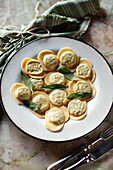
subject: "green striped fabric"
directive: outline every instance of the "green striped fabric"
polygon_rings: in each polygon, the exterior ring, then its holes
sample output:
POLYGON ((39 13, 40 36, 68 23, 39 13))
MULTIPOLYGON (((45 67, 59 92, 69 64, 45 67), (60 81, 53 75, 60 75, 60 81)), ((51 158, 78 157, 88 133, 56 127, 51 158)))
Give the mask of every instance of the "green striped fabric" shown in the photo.
POLYGON ((76 18, 79 20, 82 18, 83 18, 87 15, 93 15, 97 14, 99 9, 100 9, 99 2, 98 0, 69 0, 67 1, 59 2, 54 5, 43 14, 44 15, 52 14, 53 13, 69 17, 76 18))
POLYGON ((91 16, 93 16, 98 13, 100 9, 99 0, 67 0, 69 1, 58 2, 42 14, 42 16, 38 16, 36 19, 32 24, 28 25, 27 29, 37 27, 35 26, 40 26, 45 27, 51 32, 51 36, 70 36, 75 38, 79 38, 87 29, 89 25, 91 18, 91 16))
POLYGON ((0 76, 2 72, 4 68, 4 67, 12 56, 14 55, 17 50, 25 44, 31 41, 36 39, 40 39, 40 36, 47 36, 47 34, 45 30, 38 27, 43 27, 50 31, 50 35, 48 36, 63 36, 76 38, 80 38, 82 35, 87 29, 90 23, 91 19, 91 17, 98 13, 100 9, 100 7, 99 0, 70 0, 66 1, 58 2, 46 11, 40 16, 35 17, 30 23, 26 25, 21 27, 22 29, 18 30, 14 27, 10 27, 0 28, 0 52, 1 50, 0 59, 0 76), (39 37, 38 37, 27 32, 32 29, 34 29, 33 33, 38 34, 39 37))

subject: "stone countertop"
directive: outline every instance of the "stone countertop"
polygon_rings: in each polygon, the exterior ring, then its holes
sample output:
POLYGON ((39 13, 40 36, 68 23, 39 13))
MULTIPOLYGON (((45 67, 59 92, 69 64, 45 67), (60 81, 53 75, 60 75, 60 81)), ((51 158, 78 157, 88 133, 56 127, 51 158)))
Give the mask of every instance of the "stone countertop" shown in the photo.
MULTIPOLYGON (((113 109, 111 112, 106 121, 95 131, 91 134, 82 139, 75 141, 68 142, 62 143, 55 143, 42 141, 31 137, 25 134, 15 127, 6 116, 0 108, 0 116, 1 114, 0 121, 0 170, 44 170, 52 163, 71 153, 79 147, 91 142, 95 139, 98 139, 99 133, 103 131, 108 127, 113 124, 113 109)), ((92 18, 92 21, 86 33, 82 36, 81 40, 87 42, 99 50, 103 54, 108 53, 113 50, 113 0, 101 0, 101 6, 103 10, 96 16, 92 18)), ((0 25, 2 26, 13 25, 19 27, 21 25, 30 21, 34 18, 35 14, 35 6, 38 2, 35 0, 0 0, 0 25)), ((81 170, 87 167, 87 170, 113 170, 113 150, 107 153, 104 157, 95 162, 91 162, 82 166, 77 169, 81 170)), ((39 15, 43 13, 47 9, 58 0, 40 0, 39 15)), ((108 55, 107 59, 110 64, 113 65, 113 55, 108 55)))

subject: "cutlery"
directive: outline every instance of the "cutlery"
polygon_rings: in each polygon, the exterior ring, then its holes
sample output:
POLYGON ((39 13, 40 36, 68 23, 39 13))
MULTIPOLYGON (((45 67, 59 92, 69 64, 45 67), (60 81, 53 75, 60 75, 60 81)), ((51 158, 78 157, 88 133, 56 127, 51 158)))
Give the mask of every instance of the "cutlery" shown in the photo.
POLYGON ((106 153, 112 149, 113 149, 113 138, 111 139, 102 145, 98 147, 98 148, 94 150, 90 153, 89 153, 82 157, 79 161, 72 165, 66 168, 63 168, 63 170, 72 170, 74 167, 74 169, 81 165, 82 165, 89 162, 90 161, 96 161, 106 154, 106 153))
MULTIPOLYGON (((100 132, 100 136, 97 140, 90 144, 81 148, 72 154, 71 154, 66 157, 61 159, 50 165, 47 169, 48 170, 55 170, 59 169, 57 170, 62 170, 63 167, 68 163, 72 161, 73 158, 75 163, 79 156, 81 156, 89 150, 90 150, 92 146, 96 144, 100 141, 105 141, 109 139, 113 136, 113 126, 110 127, 110 128, 101 133, 100 132)), ((83 164, 84 160, 87 161, 89 160, 89 155, 85 156, 87 157, 82 157, 84 158, 80 159, 79 163, 78 161, 76 165, 76 162, 75 165, 77 166, 78 163, 79 165, 82 161, 83 164)))

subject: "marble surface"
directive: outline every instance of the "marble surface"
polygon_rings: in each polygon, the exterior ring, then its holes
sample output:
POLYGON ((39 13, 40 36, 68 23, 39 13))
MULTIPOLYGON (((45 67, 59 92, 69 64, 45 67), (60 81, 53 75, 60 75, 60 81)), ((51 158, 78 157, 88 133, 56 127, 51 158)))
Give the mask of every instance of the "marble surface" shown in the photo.
MULTIPOLYGON (((98 138, 100 132, 104 131, 105 129, 113 124, 113 109, 111 112, 106 121, 94 132, 83 139, 77 140, 72 142, 58 143, 47 142, 38 140, 31 137, 25 134, 18 129, 14 126, 0 108, 0 170, 45 170, 50 164, 59 159, 71 153, 79 147, 84 145, 93 141, 93 140, 98 138)), ((102 10, 98 15, 92 18, 92 21, 86 33, 82 36, 81 40, 83 40, 94 46, 96 48, 103 54, 107 53, 113 50, 113 0, 101 0, 101 4, 102 10)), ((13 25, 19 28, 23 24, 28 22, 35 17, 35 6, 38 2, 35 0, 0 0, 0 25, 2 26, 13 25)), ((82 166, 76 169, 81 170, 87 167, 87 170, 113 170, 113 150, 109 151, 104 157, 95 162, 91 162, 82 166)), ((39 15, 41 14, 53 4, 58 0, 40 0, 39 15)), ((108 62, 113 66, 113 58, 112 54, 107 57, 108 62)))

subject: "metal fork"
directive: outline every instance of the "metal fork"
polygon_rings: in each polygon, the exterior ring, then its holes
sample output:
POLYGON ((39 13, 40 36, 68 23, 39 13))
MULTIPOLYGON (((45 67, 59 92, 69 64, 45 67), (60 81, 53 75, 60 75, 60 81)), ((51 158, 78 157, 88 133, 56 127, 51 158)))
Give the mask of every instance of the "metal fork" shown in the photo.
POLYGON ((101 141, 105 141, 109 139, 113 136, 113 126, 112 126, 106 130, 105 131, 100 133, 100 137, 95 141, 89 145, 88 146, 89 150, 91 147, 91 146, 95 145, 97 142, 101 141))
POLYGON ((111 127, 104 131, 105 132, 100 133, 100 134, 99 138, 90 144, 81 149, 80 149, 76 152, 72 153, 74 154, 69 155, 66 157, 61 159, 50 165, 47 169, 48 170, 63 170, 62 168, 73 159, 79 156, 84 153, 88 150, 92 148, 91 147, 100 141, 105 141, 111 138, 112 136, 113 138, 113 126, 111 126, 111 127))

